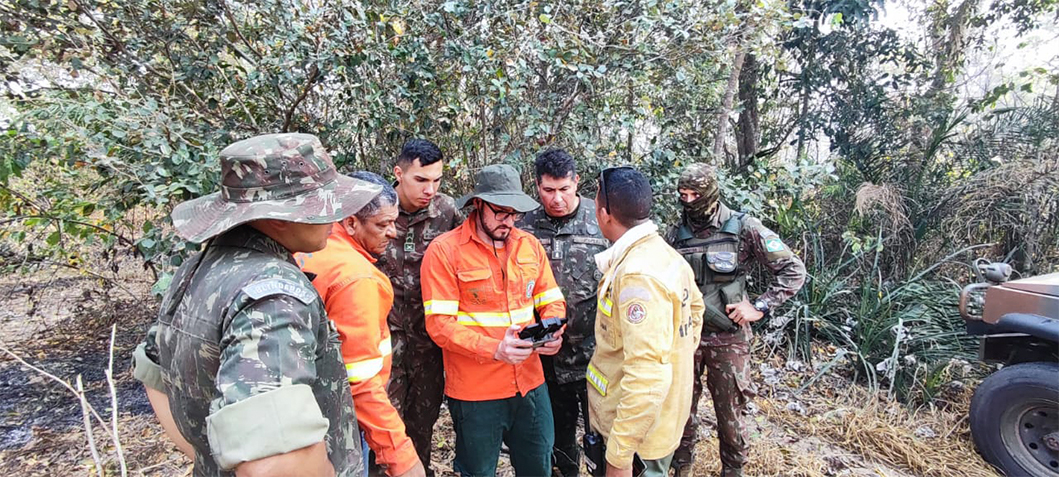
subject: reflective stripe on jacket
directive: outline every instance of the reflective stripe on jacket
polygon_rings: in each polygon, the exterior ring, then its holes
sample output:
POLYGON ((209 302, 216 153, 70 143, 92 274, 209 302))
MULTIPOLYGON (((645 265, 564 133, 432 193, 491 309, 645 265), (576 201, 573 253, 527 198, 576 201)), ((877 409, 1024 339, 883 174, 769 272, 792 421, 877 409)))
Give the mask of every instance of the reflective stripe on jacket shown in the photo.
POLYGON ((427 332, 443 351, 446 378, 445 395, 465 401, 478 401, 509 398, 519 393, 524 395, 544 383, 544 374, 539 358, 536 353, 519 365, 511 365, 492 359, 506 330, 512 324, 527 325, 533 322, 535 309, 541 317, 565 317, 565 300, 555 281, 544 249, 533 236, 516 228, 512 229, 503 249, 497 250, 477 237, 477 213, 473 213, 461 226, 435 239, 428 248, 424 257, 421 275, 427 332))
POLYGON ((359 424, 371 449, 376 452, 376 461, 385 468, 389 475, 400 474, 412 468, 419 460, 412 442, 406 434, 403 422, 387 396, 386 386, 390 376, 392 353, 387 316, 392 306, 393 292, 389 279, 373 265, 375 259, 350 237, 341 224, 335 224, 325 248, 319 252, 296 255, 299 265, 307 272, 317 274, 312 283, 324 301, 327 316, 335 323, 342 341, 341 350, 359 424))
POLYGON ((690 266, 653 231, 633 242, 625 251, 614 249, 616 256, 600 283, 596 322, 596 349, 586 372, 591 426, 606 438, 606 461, 618 468, 631 467, 634 452, 646 459, 659 459, 673 452, 677 447, 691 406, 694 353, 699 342, 704 305, 690 266))

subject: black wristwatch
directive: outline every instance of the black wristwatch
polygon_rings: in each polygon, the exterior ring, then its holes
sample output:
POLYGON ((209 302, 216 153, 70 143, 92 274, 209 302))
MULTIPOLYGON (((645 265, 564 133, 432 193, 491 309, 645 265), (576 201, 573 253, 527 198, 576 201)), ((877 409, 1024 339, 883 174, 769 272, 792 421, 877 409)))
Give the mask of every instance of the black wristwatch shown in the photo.
POLYGON ((770 315, 770 307, 768 302, 761 299, 759 299, 754 302, 753 306, 755 309, 763 314, 762 318, 768 318, 770 315))

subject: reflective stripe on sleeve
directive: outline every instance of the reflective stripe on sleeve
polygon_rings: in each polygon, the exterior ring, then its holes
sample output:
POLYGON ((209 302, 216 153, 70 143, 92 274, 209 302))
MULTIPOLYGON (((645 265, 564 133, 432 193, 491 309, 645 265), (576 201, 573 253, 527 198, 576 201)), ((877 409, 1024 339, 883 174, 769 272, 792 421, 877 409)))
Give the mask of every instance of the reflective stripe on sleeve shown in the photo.
POLYGON ((379 343, 378 348, 380 354, 384 357, 392 353, 392 345, 391 338, 387 336, 387 338, 379 343))
POLYGON ((388 338, 379 342, 378 347, 381 357, 367 359, 345 364, 348 380, 351 383, 356 383, 368 380, 375 376, 382 371, 384 364, 384 358, 392 353, 392 341, 388 338))
POLYGON ((598 301, 598 305, 600 310, 605 316, 610 317, 611 315, 613 304, 609 297, 603 297, 598 301))
POLYGON ((586 375, 587 380, 602 396, 606 396, 607 392, 607 388, 609 383, 606 377, 600 372, 590 363, 587 368, 586 375))
POLYGON ((460 311, 457 315, 457 323, 468 326, 493 327, 507 327, 513 324, 521 324, 533 321, 533 307, 526 307, 521 309, 515 310, 509 313, 505 312, 468 312, 460 311))
POLYGON ((430 300, 425 302, 424 303, 424 311, 427 315, 431 314, 456 315, 459 309, 459 301, 453 300, 430 300))
POLYGON ((346 364, 347 379, 351 383, 358 383, 370 379, 379 373, 383 368, 384 362, 384 358, 381 357, 377 358, 372 358, 351 363, 346 364))
POLYGON ((557 286, 534 296, 534 306, 538 308, 565 299, 561 291, 557 286))

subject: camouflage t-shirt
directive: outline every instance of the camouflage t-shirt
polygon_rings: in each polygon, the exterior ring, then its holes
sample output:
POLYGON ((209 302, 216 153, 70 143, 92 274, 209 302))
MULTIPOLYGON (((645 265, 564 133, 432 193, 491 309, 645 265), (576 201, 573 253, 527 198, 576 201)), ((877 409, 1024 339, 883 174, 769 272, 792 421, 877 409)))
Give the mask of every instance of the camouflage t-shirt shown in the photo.
POLYGON ((309 278, 295 265, 289 251, 274 240, 246 225, 218 236, 177 271, 161 305, 158 321, 151 329, 144 345, 147 358, 160 366, 163 388, 179 431, 195 449, 194 476, 231 476, 235 472, 223 470, 244 461, 275 455, 324 440, 330 461, 339 476, 360 476, 363 472, 359 433, 338 341, 338 334, 326 315, 321 301, 309 278))
POLYGON ((596 312, 596 291, 601 274, 597 268, 594 255, 607 249, 611 245, 602 235, 595 216, 595 205, 592 199, 581 197, 577 211, 565 217, 554 218, 547 215, 543 207, 528 213, 515 225, 538 238, 548 254, 553 273, 567 302, 567 328, 564 333, 562 348, 552 359, 557 381, 561 384, 582 380, 595 347, 594 329, 596 312))

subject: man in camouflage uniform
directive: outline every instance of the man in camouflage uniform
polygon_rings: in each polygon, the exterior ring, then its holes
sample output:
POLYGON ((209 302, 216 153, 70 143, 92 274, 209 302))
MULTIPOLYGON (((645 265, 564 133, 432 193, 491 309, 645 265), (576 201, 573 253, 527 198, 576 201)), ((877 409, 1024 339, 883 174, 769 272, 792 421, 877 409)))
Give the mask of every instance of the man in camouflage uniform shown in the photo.
POLYGON ((430 465, 433 429, 444 397, 444 374, 442 352, 426 332, 420 277, 420 266, 426 248, 434 238, 458 226, 463 220, 452 198, 438 191, 443 173, 443 155, 437 146, 425 139, 412 139, 404 145, 394 167, 395 184, 399 205, 399 213, 396 223, 396 235, 375 265, 390 278, 394 291, 393 306, 388 318, 393 346, 392 372, 387 390, 390 400, 399 412, 428 476, 434 475, 430 465))
POLYGON ((577 476, 580 468, 580 447, 576 435, 579 414, 586 405, 585 371, 595 347, 596 286, 601 276, 593 257, 610 246, 602 235, 596 221, 594 200, 577 195, 578 176, 574 159, 564 150, 556 149, 541 153, 535 160, 536 187, 543 206, 527 214, 515 226, 536 236, 548 253, 553 273, 567 301, 566 317, 568 321, 563 344, 557 355, 541 357, 553 411, 555 434, 553 461, 559 476, 570 477, 577 476))
POLYGON ((695 353, 695 377, 691 414, 673 462, 679 476, 690 476, 699 420, 696 409, 702 391, 701 378, 704 371, 716 413, 723 477, 741 476, 748 450, 743 419, 748 401, 755 395, 749 376, 751 323, 767 316, 799 290, 805 279, 805 265, 782 241, 777 234, 767 228, 758 219, 731 210, 719 201, 719 188, 714 168, 705 164, 691 164, 681 175, 678 185, 683 211, 681 222, 668 232, 667 241, 691 264, 706 305, 700 344, 695 353), (746 284, 750 261, 757 261, 773 273, 774 279, 765 292, 752 301, 748 299, 746 284))
POLYGON ((192 450, 195 476, 268 475, 323 475, 358 476, 364 473, 359 432, 335 329, 308 277, 296 266, 291 253, 319 251, 325 245, 333 223, 356 212, 380 192, 379 186, 338 175, 327 153, 317 138, 302 133, 259 136, 232 144, 221 152, 222 191, 177 205, 171 216, 178 234, 192 242, 208 241, 201 252, 188 260, 176 272, 161 305, 158 320, 134 354, 134 376, 145 384, 159 420, 182 449, 192 450))

